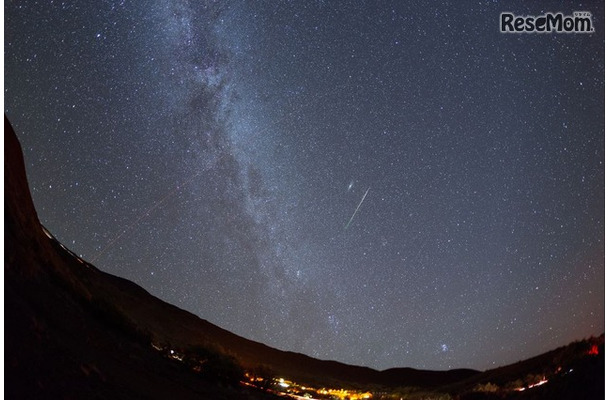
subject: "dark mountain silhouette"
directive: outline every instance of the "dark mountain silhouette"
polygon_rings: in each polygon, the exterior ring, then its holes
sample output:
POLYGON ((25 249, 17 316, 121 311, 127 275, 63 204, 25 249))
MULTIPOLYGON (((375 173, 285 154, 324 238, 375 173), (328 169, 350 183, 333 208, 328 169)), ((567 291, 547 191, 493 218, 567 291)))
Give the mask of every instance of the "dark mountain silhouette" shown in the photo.
POLYGON ((5 394, 7 399, 166 399, 170 398, 189 399, 213 398, 232 399, 269 398, 267 394, 242 388, 237 382, 222 378, 223 373, 212 373, 202 377, 179 364, 159 355, 145 339, 145 334, 133 322, 128 313, 143 315, 157 303, 161 305, 160 312, 175 312, 181 316, 187 314, 153 299, 143 290, 130 282, 102 273, 76 257, 56 241, 48 237, 39 222, 28 188, 20 145, 5 117, 5 264, 4 268, 5 310, 5 394), (131 304, 137 304, 139 296, 144 298, 141 303, 142 312, 131 304))
MULTIPOLYGON (((397 368, 381 371, 329 361, 319 360, 300 354, 278 350, 233 334, 153 296, 133 282, 103 272, 81 259, 59 242, 40 224, 29 191, 21 148, 14 132, 5 116, 5 387, 7 398, 94 398, 99 399, 156 398, 270 398, 272 394, 239 385, 244 372, 271 377, 283 377, 292 381, 327 387, 373 387, 388 393, 388 388, 415 387, 463 396, 467 393, 478 395, 487 392, 475 390, 483 384, 506 385, 540 369, 538 364, 555 367, 557 356, 485 372, 463 369, 447 371, 427 371, 408 368, 397 368)), ((603 362, 601 388, 603 393, 603 362)))

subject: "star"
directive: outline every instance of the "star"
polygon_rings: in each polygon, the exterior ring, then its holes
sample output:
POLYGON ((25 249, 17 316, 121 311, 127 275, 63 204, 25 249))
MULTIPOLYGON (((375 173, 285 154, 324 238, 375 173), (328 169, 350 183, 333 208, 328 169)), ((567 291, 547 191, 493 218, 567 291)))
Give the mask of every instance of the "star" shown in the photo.
MULTIPOLYGON (((311 4, 282 2, 184 2, 152 5, 128 2, 107 6, 98 1, 79 8, 48 1, 35 7, 19 1, 5 4, 5 110, 23 145, 30 184, 39 218, 53 236, 102 270, 134 281, 153 294, 237 334, 278 348, 379 369, 404 366, 431 369, 458 367, 482 369, 514 362, 604 331, 604 37, 597 32, 581 34, 501 34, 498 24, 501 12, 536 16, 534 4, 511 10, 492 2, 465 8, 454 3, 427 5, 395 0, 381 5, 342 1, 311 4), (451 332, 453 346, 434 336, 439 332, 451 332)), ((589 6, 594 20, 604 12, 602 3, 589 6)))

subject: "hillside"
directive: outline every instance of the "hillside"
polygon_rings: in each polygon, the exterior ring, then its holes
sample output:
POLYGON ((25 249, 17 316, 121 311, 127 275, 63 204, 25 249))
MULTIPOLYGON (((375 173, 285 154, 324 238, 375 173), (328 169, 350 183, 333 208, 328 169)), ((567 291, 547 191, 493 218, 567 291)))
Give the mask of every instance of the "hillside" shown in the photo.
POLYGON ((241 399, 270 398, 266 394, 240 387, 237 380, 223 379, 220 373, 196 374, 152 350, 141 334, 121 313, 121 305, 112 305, 113 299, 103 299, 104 293, 118 293, 134 290, 134 296, 147 295, 144 291, 125 281, 107 276, 85 264, 45 234, 38 220, 28 189, 20 146, 14 133, 5 118, 5 261, 4 270, 5 284, 5 398, 26 399, 55 398, 79 399, 84 398, 109 399, 198 399, 202 398, 241 399), (103 291, 104 282, 112 286, 103 291))
POLYGON ((374 387, 389 396, 393 388, 437 389, 459 396, 473 391, 481 385, 490 382, 499 387, 553 364, 556 355, 481 373, 473 370, 425 371, 408 368, 398 368, 382 371, 316 359, 296 353, 281 351, 233 334, 153 296, 133 282, 105 273, 77 256, 60 243, 40 224, 29 191, 20 145, 9 123, 5 118, 5 376, 7 398, 178 398, 267 398, 272 395, 240 384, 245 372, 323 387, 374 387))

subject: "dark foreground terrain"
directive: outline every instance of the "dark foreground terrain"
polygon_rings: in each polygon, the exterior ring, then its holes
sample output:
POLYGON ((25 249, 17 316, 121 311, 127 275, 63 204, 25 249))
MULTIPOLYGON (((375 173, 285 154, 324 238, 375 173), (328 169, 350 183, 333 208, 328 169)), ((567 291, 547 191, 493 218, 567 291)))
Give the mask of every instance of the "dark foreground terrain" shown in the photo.
POLYGON ((156 298, 132 282, 104 273, 78 257, 60 243, 40 224, 29 192, 20 145, 9 123, 5 118, 5 393, 7 399, 40 399, 44 398, 89 399, 251 399, 274 398, 280 394, 305 395, 317 398, 341 398, 338 392, 325 392, 320 388, 345 388, 361 398, 518 399, 603 399, 604 336, 576 343, 516 364, 484 372, 464 369, 448 371, 425 371, 408 368, 399 368, 382 371, 319 360, 295 353, 280 351, 237 336, 156 298))
MULTIPOLYGON (((136 326, 120 303, 123 297, 135 298, 148 295, 145 291, 131 283, 105 274, 84 263, 56 241, 48 237, 38 221, 28 189, 20 146, 15 135, 5 119, 5 365, 5 395, 7 399, 199 399, 206 398, 229 399, 258 399, 275 397, 240 385, 241 371, 231 358, 223 358, 211 352, 202 360, 212 364, 199 374, 186 365, 151 347, 151 336, 136 326)), ((172 311, 181 312, 166 304, 158 312, 172 311)), ((150 306, 143 301, 142 307, 150 306)))

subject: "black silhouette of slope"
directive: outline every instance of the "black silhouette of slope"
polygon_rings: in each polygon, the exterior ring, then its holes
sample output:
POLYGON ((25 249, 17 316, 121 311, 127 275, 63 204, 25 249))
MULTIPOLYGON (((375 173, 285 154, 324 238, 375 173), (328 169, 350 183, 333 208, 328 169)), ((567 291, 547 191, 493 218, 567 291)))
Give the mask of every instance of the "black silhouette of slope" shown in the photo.
MULTIPOLYGON (((418 386, 429 387, 458 381, 477 373, 471 370, 439 371, 423 371, 407 368, 380 372, 369 368, 352 366, 332 361, 321 361, 296 353, 280 351, 259 343, 242 338, 156 298, 132 282, 103 272, 80 259, 58 242, 40 225, 29 193, 19 142, 5 118, 5 242, 7 249, 5 256, 5 266, 7 297, 7 321, 20 320, 21 326, 10 324, 9 336, 18 333, 7 341, 12 350, 7 359, 15 361, 28 358, 17 356, 23 348, 33 346, 51 332, 61 334, 58 338, 69 343, 78 343, 78 338, 84 337, 91 346, 113 343, 95 337, 109 328, 100 325, 99 313, 93 313, 91 309, 113 315, 132 330, 158 344, 180 350, 204 346, 235 357, 242 366, 249 369, 261 368, 295 380, 315 381, 324 384, 343 382, 369 383, 393 386, 418 386), (39 336, 28 337, 20 331, 38 332, 39 336), (31 342, 25 347, 26 339, 31 342), (52 325, 46 319, 54 320, 52 325)), ((122 363, 134 349, 110 346, 102 349, 122 363)), ((58 351, 59 362, 68 349, 62 348, 58 351)), ((86 354, 85 349, 79 349, 78 354, 86 354)), ((113 342, 124 343, 115 337, 113 342)), ((102 368, 93 368, 103 374, 102 368)), ((86 365, 77 368, 88 370, 86 365)), ((55 358, 50 357, 46 364, 55 358)))
MULTIPOLYGON (((17 399, 136 399, 166 399, 170 398, 191 399, 211 398, 220 399, 261 399, 273 396, 239 387, 237 382, 207 380, 152 350, 136 329, 127 322, 119 309, 100 297, 104 294, 96 288, 89 290, 90 281, 98 279, 99 272, 88 267, 45 234, 40 224, 29 193, 20 145, 5 117, 5 264, 4 269, 5 309, 5 397, 17 399)), ((115 291, 134 290, 138 297, 146 292, 117 279, 115 291)))
MULTIPOLYGON (((244 369, 261 371, 302 383, 331 387, 350 385, 388 388, 409 387, 436 389, 464 398, 495 398, 496 394, 473 392, 476 385, 492 381, 501 385, 555 363, 559 353, 543 355, 523 362, 482 373, 473 370, 425 371, 408 368, 396 368, 384 371, 319 360, 300 354, 277 350, 265 345, 242 338, 155 297, 133 282, 103 272, 78 257, 55 239, 40 224, 29 192, 20 144, 5 117, 5 392, 8 398, 96 398, 100 399, 145 398, 220 398, 267 398, 271 395, 238 387, 235 375, 225 380, 224 370, 203 376, 164 356, 169 349, 182 353, 206 348, 219 356, 222 362, 234 360, 244 369), (163 351, 154 350, 152 344, 163 351)), ((598 394, 600 369, 603 393, 603 356, 600 367, 598 358, 577 367, 577 373, 553 381, 542 389, 552 394, 536 396, 538 389, 520 394, 504 393, 505 398, 580 398, 576 397, 557 397, 555 393, 579 393, 583 385, 590 385, 589 394, 598 394)))
POLYGON ((460 395, 460 400, 484 399, 562 399, 566 400, 589 399, 604 399, 604 391, 605 334, 600 336, 574 342, 531 358, 508 365, 488 370, 457 383, 440 388, 441 391, 460 395), (494 392, 481 390, 481 386, 494 385, 498 389, 494 392), (543 380, 547 382, 537 386, 533 385, 543 380), (521 391, 517 389, 528 388, 521 391))

